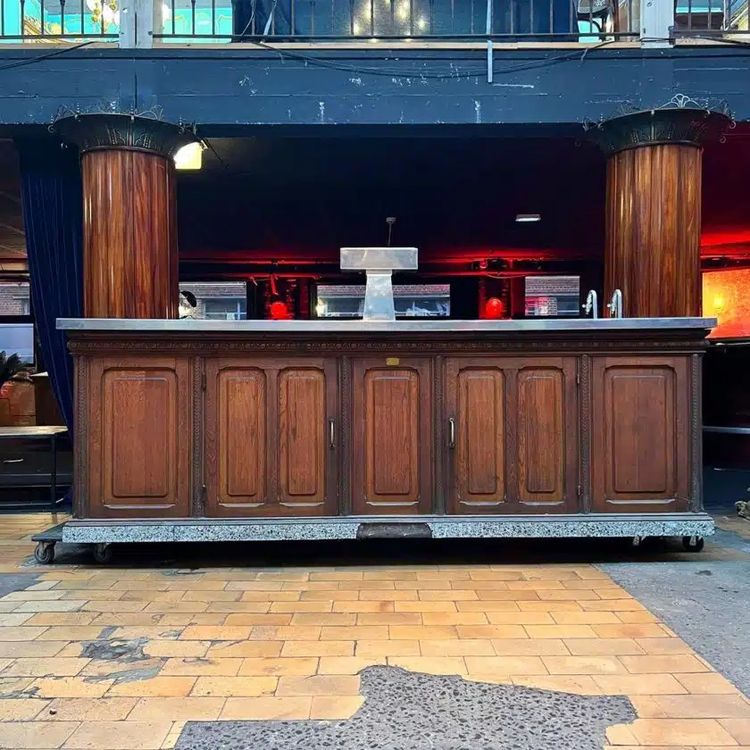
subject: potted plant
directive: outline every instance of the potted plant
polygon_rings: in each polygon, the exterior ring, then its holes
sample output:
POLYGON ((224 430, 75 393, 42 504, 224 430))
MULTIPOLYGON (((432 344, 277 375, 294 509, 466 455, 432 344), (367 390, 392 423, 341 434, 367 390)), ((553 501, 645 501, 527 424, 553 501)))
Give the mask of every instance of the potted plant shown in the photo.
POLYGON ((15 383, 26 384, 28 388, 33 388, 30 376, 29 366, 20 359, 17 354, 6 355, 6 351, 0 351, 0 425, 10 425, 15 423, 12 405, 11 392, 15 383))

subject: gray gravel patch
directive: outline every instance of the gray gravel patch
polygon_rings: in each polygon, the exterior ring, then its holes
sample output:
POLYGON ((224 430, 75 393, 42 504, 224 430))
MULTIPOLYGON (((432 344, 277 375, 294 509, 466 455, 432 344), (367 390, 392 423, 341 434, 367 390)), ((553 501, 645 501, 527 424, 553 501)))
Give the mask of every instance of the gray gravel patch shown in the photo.
POLYGON ((365 699, 363 706, 350 720, 329 722, 311 721, 258 721, 188 722, 175 746, 177 750, 357 750, 557 750, 564 747, 579 750, 601 750, 605 743, 605 731, 609 725, 632 722, 636 717, 632 704, 623 696, 583 696, 516 686, 469 682, 457 676, 434 676, 410 672, 400 668, 376 666, 361 671, 361 692, 365 699))
POLYGON ((750 543, 735 534, 717 529, 716 535, 707 541, 704 552, 676 561, 627 562, 602 564, 598 566, 640 601, 746 695, 750 696, 750 640, 747 633, 750 622, 750 543), (739 553, 729 560, 720 556, 728 550, 739 553), (712 559, 713 553, 721 559, 712 559))

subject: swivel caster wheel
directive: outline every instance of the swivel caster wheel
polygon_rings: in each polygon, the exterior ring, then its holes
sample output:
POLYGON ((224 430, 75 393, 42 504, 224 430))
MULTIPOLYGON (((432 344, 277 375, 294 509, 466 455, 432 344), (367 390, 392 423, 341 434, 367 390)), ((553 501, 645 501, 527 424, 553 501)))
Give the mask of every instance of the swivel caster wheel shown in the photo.
POLYGON ((34 557, 37 562, 44 565, 50 565, 54 560, 54 554, 55 542, 38 542, 34 551, 34 557))
POLYGON ((100 543, 93 545, 92 554, 94 561, 99 564, 107 564, 111 562, 113 558, 113 550, 111 545, 106 543, 100 543))
POLYGON ((682 538, 682 544, 685 551, 697 553, 704 549, 704 538, 699 536, 686 536, 682 538))

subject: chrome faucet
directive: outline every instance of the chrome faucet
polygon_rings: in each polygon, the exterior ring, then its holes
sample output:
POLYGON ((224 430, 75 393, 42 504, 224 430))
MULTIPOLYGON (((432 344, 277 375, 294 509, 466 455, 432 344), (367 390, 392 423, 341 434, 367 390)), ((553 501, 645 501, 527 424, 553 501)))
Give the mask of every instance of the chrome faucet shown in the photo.
POLYGON ((607 305, 607 309, 609 310, 609 316, 612 318, 623 318, 622 304, 623 300, 622 291, 619 289, 615 289, 613 293, 610 301, 607 305))
POLYGON ((598 319, 598 299, 597 292, 593 289, 588 292, 585 304, 582 307, 585 314, 591 313, 593 319, 598 319))

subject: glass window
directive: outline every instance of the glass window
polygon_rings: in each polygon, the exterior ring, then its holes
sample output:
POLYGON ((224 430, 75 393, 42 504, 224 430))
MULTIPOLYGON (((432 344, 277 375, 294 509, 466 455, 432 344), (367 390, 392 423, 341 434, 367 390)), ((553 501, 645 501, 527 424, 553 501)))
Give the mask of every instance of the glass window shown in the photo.
POLYGON ((0 317, 11 316, 16 317, 30 315, 30 286, 28 282, 0 282, 0 317))
POLYGON ((580 315, 580 276, 527 276, 525 280, 525 315, 529 317, 576 317, 580 315))
POLYGON ((16 353, 22 361, 31 365, 34 365, 34 331, 32 323, 4 323, 0 322, 0 351, 9 356, 16 353))
MULTIPOLYGON (((398 318, 407 318, 450 317, 450 284, 398 285, 393 286, 395 312, 398 318)), ((316 289, 315 318, 361 318, 363 314, 365 285, 318 285, 316 289)))
POLYGON ((236 320, 247 319, 247 302, 246 281, 238 282, 188 282, 180 283, 180 318, 224 320, 236 320))

